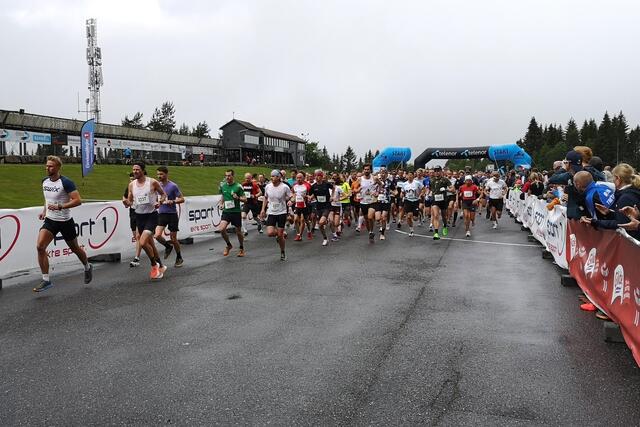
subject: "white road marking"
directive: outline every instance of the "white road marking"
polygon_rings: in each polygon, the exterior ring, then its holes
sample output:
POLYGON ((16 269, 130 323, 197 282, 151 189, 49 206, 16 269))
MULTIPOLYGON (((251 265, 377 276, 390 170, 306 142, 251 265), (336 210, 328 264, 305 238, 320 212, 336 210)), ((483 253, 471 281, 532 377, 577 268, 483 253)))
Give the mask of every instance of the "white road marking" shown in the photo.
MULTIPOLYGON (((512 243, 500 242, 482 241, 467 239, 462 239, 442 237, 441 236, 440 240, 445 240, 465 242, 474 243, 479 243, 495 245, 512 246, 526 247, 543 248, 539 245, 523 244, 512 243)), ((414 232, 414 236, 432 239, 432 236, 423 235, 415 233, 414 232)), ((410 233, 404 231, 398 230, 395 230, 396 232, 407 235, 410 233)))

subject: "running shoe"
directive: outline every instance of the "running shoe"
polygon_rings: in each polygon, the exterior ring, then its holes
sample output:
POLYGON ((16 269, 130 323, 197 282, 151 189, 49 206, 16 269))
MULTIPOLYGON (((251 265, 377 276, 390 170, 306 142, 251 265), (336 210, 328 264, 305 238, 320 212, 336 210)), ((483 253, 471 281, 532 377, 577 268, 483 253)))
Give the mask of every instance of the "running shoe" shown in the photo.
POLYGON ((227 246, 227 248, 226 246, 223 252, 223 256, 228 256, 232 247, 231 246, 227 246))
POLYGON ((301 235, 300 234, 296 234, 295 239, 294 237, 294 241, 301 241, 302 239, 301 235))
POLYGON ((174 268, 178 268, 182 267, 183 263, 183 259, 181 258, 177 258, 174 265, 174 268))
POLYGON ((371 243, 372 241, 373 243, 375 236, 373 232, 369 232, 369 239, 371 243))
POLYGON ((471 236, 471 234, 468 230, 466 233, 466 238, 472 237, 471 236))
POLYGON ((262 234, 264 233, 263 229, 260 225, 258 228, 259 233, 262 234))
POLYGON ((286 255, 285 252, 281 252, 280 260, 283 261, 287 260, 286 259, 286 255))
POLYGON ((313 238, 313 234, 310 232, 307 233, 307 238, 308 240, 312 240, 313 238))
POLYGON ((380 236, 380 240, 386 240, 386 238, 384 234, 381 234, 380 236))
POLYGON ((357 233, 360 233, 361 229, 360 231, 360 227, 356 227, 355 230, 357 233))
POLYGON ((159 274, 159 269, 157 264, 153 266, 152 267, 150 273, 150 279, 157 279, 159 274))
POLYGON ((390 226, 387 222, 385 229, 387 231, 391 230, 390 229, 390 226))
POLYGON ((323 239, 322 246, 326 246, 328 245, 328 241, 327 239, 323 239))
POLYGON ((443 227, 442 233, 444 237, 445 235, 445 238, 448 234, 448 229, 447 227, 443 227))
POLYGON ((130 267, 138 267, 140 265, 140 261, 138 257, 134 257, 134 258, 129 264, 130 267))
POLYGON ((437 233, 439 232, 435 232, 433 236, 433 240, 439 240, 440 238, 439 234, 437 233))
POLYGON ((40 284, 37 286, 33 288, 33 292, 39 293, 47 290, 53 286, 53 282, 49 281, 42 280, 40 284))
POLYGON ((380 233, 382 233, 383 229, 383 227, 380 227, 379 230, 380 233))
POLYGON ((163 265, 159 267, 157 271, 158 271, 158 273, 156 279, 162 279, 164 275, 164 273, 167 269, 168 267, 165 265, 163 265))
POLYGON ((580 309, 584 311, 587 311, 594 312, 598 310, 596 306, 594 304, 590 303, 587 303, 580 305, 580 309))
POLYGON ((454 220, 451 224, 451 227, 456 227, 455 221, 454 220))
POLYGON ((240 249, 237 254, 237 257, 243 257, 245 256, 245 252, 244 249, 240 249))
POLYGON ((84 284, 89 284, 92 280, 92 274, 93 268, 92 264, 88 263, 89 268, 84 270, 84 284))
POLYGON ((414 232, 412 229, 409 233, 409 237, 414 237, 414 232))
POLYGON ((498 225, 496 221, 492 227, 492 229, 497 229, 498 227, 498 225))
POLYGON ((164 259, 168 259, 173 250, 173 245, 169 243, 168 242, 165 246, 164 259))
POLYGON ((340 240, 339 239, 338 237, 334 235, 335 236, 332 236, 331 240, 332 242, 336 242, 340 240))
POLYGON ((401 222, 398 222, 397 224, 397 228, 400 229, 401 227, 401 222))
POLYGON ((248 231, 245 227, 243 230, 243 232, 244 236, 248 236, 248 231))
POLYGON ((430 224, 429 227, 429 231, 432 232, 434 231, 433 224, 430 224))

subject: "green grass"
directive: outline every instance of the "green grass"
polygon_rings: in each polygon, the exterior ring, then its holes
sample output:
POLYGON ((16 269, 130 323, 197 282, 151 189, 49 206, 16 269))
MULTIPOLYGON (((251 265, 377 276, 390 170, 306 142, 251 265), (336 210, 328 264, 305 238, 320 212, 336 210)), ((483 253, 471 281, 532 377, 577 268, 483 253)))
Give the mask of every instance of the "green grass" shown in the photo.
MULTIPOLYGON (((20 208, 43 205, 43 197, 41 181, 46 175, 44 165, 16 165, 0 164, 0 182, 2 189, 0 193, 0 209, 11 208, 20 208)), ((124 165, 96 165, 92 173, 86 178, 82 178, 80 164, 68 164, 63 166, 61 173, 74 181, 83 200, 120 200, 129 180, 128 175, 131 171, 131 167, 124 165)), ((195 167, 172 166, 169 170, 170 179, 177 183, 185 196, 218 194, 218 185, 223 180, 224 172, 228 167, 195 167)), ((244 173, 248 172, 268 175, 271 169, 263 167, 233 167, 237 181, 241 181, 244 173)), ((148 166, 148 172, 150 176, 155 177, 155 166, 148 166)))

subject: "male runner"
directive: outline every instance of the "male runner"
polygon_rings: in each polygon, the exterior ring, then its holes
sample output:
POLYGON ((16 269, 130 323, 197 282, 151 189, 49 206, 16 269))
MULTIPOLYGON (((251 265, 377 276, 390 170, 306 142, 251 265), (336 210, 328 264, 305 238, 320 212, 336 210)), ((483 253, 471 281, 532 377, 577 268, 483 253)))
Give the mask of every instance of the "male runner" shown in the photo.
POLYGON ((246 198, 242 186, 234 181, 234 171, 230 169, 225 172, 225 181, 221 184, 219 189, 222 196, 220 200, 220 204, 223 209, 220 223, 218 229, 226 244, 226 246, 223 252, 223 256, 228 256, 232 247, 227 231, 228 224, 233 224, 239 243, 239 250, 237 254, 238 257, 244 257, 245 253, 243 244, 244 240, 242 229, 242 222, 240 202, 246 202, 246 198))
MULTIPOLYGON (((137 232, 136 220, 135 215, 135 208, 129 207, 130 228, 132 232, 132 237, 136 244, 136 248, 135 255, 133 259, 128 266, 133 267, 138 267, 140 264, 140 260, 139 260, 142 248, 141 248, 139 240, 139 235, 137 232)), ((122 200, 123 205, 128 198, 129 186, 128 184, 124 192, 122 200)), ((132 171, 129 175, 129 182, 131 182, 135 179, 132 171)))
POLYGON ((419 201, 424 189, 422 182, 414 179, 414 174, 411 170, 407 175, 407 180, 402 187, 402 193, 404 201, 403 211, 407 218, 407 223, 409 226, 409 236, 412 237, 414 236, 413 220, 414 216, 418 216, 419 212, 419 201))
POLYGON ((393 181, 389 178, 386 168, 381 168, 376 184, 377 201, 375 209, 375 220, 380 223, 380 240, 386 240, 385 233, 388 226, 388 220, 391 207, 390 200, 392 191, 394 190, 393 185, 394 185, 393 181))
POLYGON ((60 174, 62 163, 58 156, 48 156, 46 164, 47 177, 42 180, 42 186, 45 202, 43 210, 38 216, 44 222, 38 234, 37 243, 38 260, 42 275, 42 282, 32 290, 36 292, 41 292, 51 288, 53 284, 49 276, 49 264, 47 248, 59 232, 67 244, 84 266, 84 284, 91 283, 93 266, 88 262, 87 254, 78 244, 75 224, 71 216, 70 209, 82 204, 80 195, 73 181, 60 174))
POLYGON ((280 248, 281 253, 280 260, 286 261, 284 229, 287 218, 288 202, 292 194, 289 186, 282 182, 282 175, 279 170, 275 169, 271 172, 272 182, 268 184, 265 189, 265 200, 260 214, 260 218, 265 218, 265 209, 267 214, 267 235, 271 237, 275 236, 280 248))
POLYGON ((176 205, 184 203, 184 198, 178 186, 168 178, 168 169, 165 165, 157 168, 157 178, 166 195, 164 202, 159 206, 158 225, 155 231, 155 239, 165 247, 164 259, 168 258, 174 248, 176 251, 176 259, 174 267, 180 268, 183 264, 183 259, 181 255, 181 248, 177 236, 179 219, 176 207, 176 205), (170 233, 170 243, 165 240, 163 233, 167 225, 170 233))
POLYGON ((327 246, 328 242, 326 231, 326 226, 328 217, 331 210, 331 201, 333 185, 324 180, 324 173, 320 170, 316 172, 315 179, 316 179, 315 183, 311 185, 311 190, 310 194, 313 200, 317 202, 316 206, 318 222, 323 238, 322 246, 327 246))
POLYGON ((244 236, 248 236, 248 232, 246 224, 248 221, 248 212, 252 213, 253 220, 257 222, 257 228, 260 233, 263 229, 258 217, 261 209, 259 198, 263 194, 257 182, 255 182, 251 173, 245 173, 244 180, 241 184, 247 201, 243 204, 242 211, 243 232, 244 236))
POLYGON ((154 235, 158 222, 158 206, 164 202, 166 196, 162 187, 158 181, 145 175, 145 164, 142 162, 134 162, 132 166, 132 171, 136 180, 129 183, 129 188, 128 197, 124 204, 128 207, 135 206, 136 218, 136 225, 139 236, 139 241, 141 246, 150 260, 151 266, 150 278, 155 280, 163 277, 168 266, 163 266, 154 242, 154 235))
POLYGON ((341 186, 342 194, 340 202, 341 202, 344 221, 342 222, 349 227, 351 226, 351 198, 352 194, 351 191, 351 187, 347 178, 343 175, 341 175, 340 178, 342 182, 341 186))
POLYGON ((433 240, 440 240, 439 231, 440 222, 442 219, 443 225, 443 234, 445 237, 448 233, 446 218, 448 203, 446 199, 446 194, 451 184, 450 180, 442 175, 442 169, 439 165, 434 168, 434 175, 431 181, 431 190, 433 198, 432 211, 432 221, 434 229, 433 240))
POLYGON ((332 177, 333 191, 331 199, 331 211, 329 215, 329 220, 332 230, 332 242, 336 242, 340 239, 341 231, 341 227, 342 205, 341 201, 343 197, 342 182, 338 174, 334 173, 332 177))
POLYGON ((363 217, 364 215, 370 243, 373 243, 375 236, 373 231, 375 218, 376 206, 376 201, 377 197, 375 181, 371 174, 372 164, 365 164, 363 167, 363 174, 359 180, 360 184, 359 189, 359 193, 361 197, 360 202, 360 206, 363 217))
POLYGON ((500 177, 500 173, 496 171, 491 174, 492 178, 485 183, 485 193, 489 199, 489 203, 488 205, 491 211, 491 219, 493 222, 493 229, 498 229, 498 220, 501 216, 503 208, 504 198, 508 188, 505 182, 500 177))

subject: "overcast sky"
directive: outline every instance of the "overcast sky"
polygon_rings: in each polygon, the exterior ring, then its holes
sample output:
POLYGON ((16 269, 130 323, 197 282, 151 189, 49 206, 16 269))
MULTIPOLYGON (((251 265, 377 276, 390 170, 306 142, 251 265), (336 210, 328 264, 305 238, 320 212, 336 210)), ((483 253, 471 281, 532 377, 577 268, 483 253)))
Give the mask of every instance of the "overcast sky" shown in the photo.
POLYGON ((544 123, 601 118, 605 110, 624 112, 633 127, 640 122, 639 71, 640 1, 549 0, 461 1, 301 1, 114 0, 108 1, 0 0, 1 35, 0 107, 54 116, 85 118, 77 112, 77 92, 83 100, 87 95, 85 19, 98 19, 98 42, 103 52, 104 86, 101 91, 104 123, 119 123, 124 115, 142 111, 146 120, 165 99, 175 102, 177 122, 193 125, 204 119, 214 129, 212 134, 233 115, 256 125, 298 135, 304 133, 333 152, 342 152, 350 144, 358 154, 392 145, 411 147, 414 157, 427 147, 508 144, 523 136, 531 115, 544 123))

